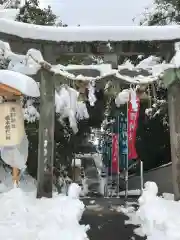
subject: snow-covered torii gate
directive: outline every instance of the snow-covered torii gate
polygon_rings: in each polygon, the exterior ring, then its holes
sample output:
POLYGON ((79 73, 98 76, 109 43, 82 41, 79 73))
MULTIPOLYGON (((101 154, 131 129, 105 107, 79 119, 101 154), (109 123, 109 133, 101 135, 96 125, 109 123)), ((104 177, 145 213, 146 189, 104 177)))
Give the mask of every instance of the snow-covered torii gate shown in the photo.
MULTIPOLYGON (((173 43, 180 39, 179 33, 180 27, 176 26, 144 27, 145 26, 121 27, 73 27, 61 28, 45 26, 39 26, 0 19, 0 40, 9 42, 14 52, 23 54, 31 48, 34 48, 40 50, 45 60, 52 64, 57 64, 56 59, 63 55, 74 55, 78 54, 89 55, 87 54, 100 55, 119 56, 124 55, 128 56, 133 55, 139 55, 143 54, 143 47, 146 48, 148 43, 150 42, 156 46, 154 52, 152 49, 152 54, 157 54, 164 55, 165 59, 169 59, 173 50, 173 43), (159 50, 157 52, 157 45, 159 46, 159 50)), ((38 184, 37 197, 52 197, 52 181, 54 154, 54 98, 55 82, 53 77, 54 75, 48 68, 48 64, 42 67, 41 76, 41 103, 40 114, 38 160, 38 184)), ((175 172, 176 177, 180 177, 180 171, 175 172)), ((174 181, 174 185, 180 185, 177 181, 174 181)), ((64 82, 62 78, 58 80, 64 82)))

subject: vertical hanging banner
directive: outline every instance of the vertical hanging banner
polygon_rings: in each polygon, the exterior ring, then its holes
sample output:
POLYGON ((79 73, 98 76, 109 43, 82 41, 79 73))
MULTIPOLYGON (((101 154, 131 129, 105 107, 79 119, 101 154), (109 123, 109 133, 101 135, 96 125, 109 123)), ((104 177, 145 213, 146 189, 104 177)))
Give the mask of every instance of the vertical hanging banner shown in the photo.
POLYGON ((119 129, 119 165, 121 170, 125 169, 127 165, 128 157, 128 117, 127 104, 121 106, 120 110, 119 119, 119 125, 118 123, 119 129))
POLYGON ((119 116, 116 116, 114 119, 113 127, 112 132, 112 156, 111 154, 112 158, 111 161, 112 173, 118 173, 119 169, 118 170, 119 166, 119 116))
POLYGON ((112 155, 112 148, 111 150, 112 146, 112 142, 110 138, 109 140, 109 137, 106 136, 103 146, 103 163, 110 173, 111 165, 113 164, 111 163, 112 155))
POLYGON ((117 173, 118 171, 118 164, 119 158, 118 154, 119 156, 118 151, 119 153, 118 148, 118 139, 119 141, 118 136, 118 134, 114 133, 112 133, 112 171, 113 173, 117 173))
POLYGON ((137 109, 133 109, 133 107, 131 101, 129 102, 128 113, 128 159, 130 160, 134 159, 137 159, 138 157, 136 150, 135 143, 136 145, 136 134, 138 125, 138 121, 140 106, 140 100, 136 95, 136 99, 137 109))
POLYGON ((107 147, 107 162, 108 166, 107 164, 109 170, 111 167, 111 160, 112 148, 112 144, 110 140, 108 138, 107 147))

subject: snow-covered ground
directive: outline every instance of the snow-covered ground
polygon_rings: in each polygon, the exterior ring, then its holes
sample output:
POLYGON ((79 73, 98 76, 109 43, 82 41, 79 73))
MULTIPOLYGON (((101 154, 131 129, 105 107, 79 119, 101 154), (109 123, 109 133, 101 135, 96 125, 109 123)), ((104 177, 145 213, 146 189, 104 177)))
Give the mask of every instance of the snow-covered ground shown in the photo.
POLYGON ((68 196, 54 194, 53 199, 48 199, 44 198, 40 199, 36 199, 36 188, 34 180, 28 176, 24 176, 20 184, 20 188, 13 188, 11 174, 4 171, 1 167, 0 172, 0 180, 4 183, 0 185, 0 204, 1 208, 0 215, 0 235, 2 240, 48 240, 50 239, 57 240, 61 239, 66 240, 83 240, 88 239, 86 232, 89 227, 78 224, 84 210, 84 205, 78 198, 80 190, 78 185, 72 184, 69 189, 68 196))
POLYGON ((180 226, 180 202, 174 201, 173 195, 168 193, 164 193, 162 197, 157 197, 158 189, 156 183, 152 182, 146 182, 144 190, 142 196, 138 199, 139 205, 138 211, 133 206, 129 206, 125 208, 121 206, 118 211, 122 212, 130 218, 124 224, 131 224, 139 226, 135 230, 136 235, 145 236, 147 240, 180 240, 180 230, 179 232, 180 226))

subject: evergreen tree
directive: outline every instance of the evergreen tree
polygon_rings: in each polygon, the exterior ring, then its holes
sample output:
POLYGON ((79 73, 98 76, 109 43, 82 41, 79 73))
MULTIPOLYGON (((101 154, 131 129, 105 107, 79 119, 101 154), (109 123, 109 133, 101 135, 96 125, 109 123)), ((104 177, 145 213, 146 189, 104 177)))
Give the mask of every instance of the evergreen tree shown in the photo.
POLYGON ((20 2, 20 0, 14 0, 10 2, 7 0, 0 0, 0 5, 2 5, 6 8, 15 8, 15 9, 19 8, 20 2))
MULTIPOLYGON (((26 23, 30 23, 40 25, 46 25, 51 26, 56 24, 57 22, 57 17, 52 11, 51 7, 49 5, 48 8, 41 9, 39 5, 39 1, 37 0, 29 0, 27 1, 26 1, 24 6, 21 7, 19 13, 16 18, 16 21, 18 21, 26 23)), ((61 25, 61 22, 60 24, 57 25, 61 25)))
POLYGON ((150 25, 148 26, 155 25, 165 25, 177 23, 178 25, 180 22, 180 0, 154 0, 154 3, 153 8, 148 9, 148 7, 145 11, 141 20, 140 24, 143 25, 150 25))

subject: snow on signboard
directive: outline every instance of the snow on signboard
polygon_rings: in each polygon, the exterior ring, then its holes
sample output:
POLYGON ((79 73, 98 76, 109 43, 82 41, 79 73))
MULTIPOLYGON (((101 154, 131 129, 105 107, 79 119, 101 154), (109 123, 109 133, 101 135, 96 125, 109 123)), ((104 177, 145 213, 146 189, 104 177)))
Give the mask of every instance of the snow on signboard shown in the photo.
POLYGON ((39 88, 37 84, 32 78, 17 72, 6 70, 0 70, 0 83, 5 84, 15 89, 16 89, 25 95, 33 97, 39 97, 40 95, 39 88))
POLYGON ((60 41, 73 42, 74 41, 79 42, 83 41, 87 42, 96 41, 138 41, 169 40, 175 40, 180 39, 180 25, 156 26, 108 26, 70 27, 62 27, 42 26, 17 22, 10 20, 4 19, 0 19, 0 32, 8 34, 17 36, 21 38, 40 40, 53 41, 60 42, 60 41))

